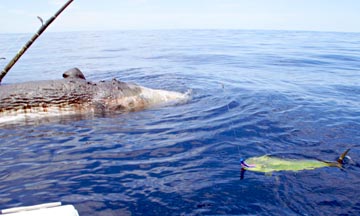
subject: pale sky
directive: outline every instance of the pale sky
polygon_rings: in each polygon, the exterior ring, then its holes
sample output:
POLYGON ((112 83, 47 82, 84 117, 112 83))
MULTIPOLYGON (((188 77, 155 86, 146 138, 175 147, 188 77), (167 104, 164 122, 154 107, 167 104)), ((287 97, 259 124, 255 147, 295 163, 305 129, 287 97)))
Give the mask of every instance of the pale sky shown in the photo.
MULTIPOLYGON (((256 29, 289 30, 332 31, 360 32, 360 0, 75 0, 66 11, 51 25, 47 31, 78 31, 111 30, 154 29, 256 29)), ((39 16, 46 20, 56 12, 67 0, 0 0, 0 33, 35 32, 41 24, 36 17, 39 16)))

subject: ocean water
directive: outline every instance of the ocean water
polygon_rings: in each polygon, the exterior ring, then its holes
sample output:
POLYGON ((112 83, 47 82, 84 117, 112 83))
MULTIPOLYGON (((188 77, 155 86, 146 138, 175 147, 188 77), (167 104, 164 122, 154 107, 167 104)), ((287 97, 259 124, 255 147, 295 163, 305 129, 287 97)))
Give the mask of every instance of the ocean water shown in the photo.
MULTIPOLYGON (((68 116, 0 126, 0 208, 5 208, 60 201, 66 204, 73 204, 82 216, 87 215, 360 215, 360 33, 306 32, 294 31, 196 30, 81 32, 57 33, 44 33, 2 81, 6 84, 35 80, 59 79, 65 70, 74 67, 81 68, 88 80, 97 81, 115 78, 149 87, 185 92, 192 88, 192 100, 185 104, 145 110, 138 112, 100 116, 68 116), (279 172, 267 175, 247 171, 241 181, 239 159, 270 154, 288 158, 309 158, 333 161, 347 148, 351 148, 343 170, 331 167, 297 172, 279 172)), ((1 34, 0 39, 0 56, 8 59, 0 61, 2 68, 32 34, 1 34)))

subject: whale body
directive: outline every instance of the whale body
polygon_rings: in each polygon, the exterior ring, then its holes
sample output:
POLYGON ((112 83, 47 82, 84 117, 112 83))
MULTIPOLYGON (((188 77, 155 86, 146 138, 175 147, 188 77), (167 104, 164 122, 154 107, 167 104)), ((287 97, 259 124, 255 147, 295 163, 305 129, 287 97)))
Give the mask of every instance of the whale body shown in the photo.
POLYGON ((74 114, 94 113, 123 112, 138 111, 146 108, 179 103, 183 103, 190 99, 190 93, 184 93, 148 88, 131 83, 127 83, 114 79, 109 81, 91 82, 86 80, 82 72, 76 68, 66 71, 63 75, 64 79, 41 81, 34 81, 16 84, 6 85, 0 85, 0 123, 5 122, 22 119, 26 119, 34 117, 63 115, 74 114))

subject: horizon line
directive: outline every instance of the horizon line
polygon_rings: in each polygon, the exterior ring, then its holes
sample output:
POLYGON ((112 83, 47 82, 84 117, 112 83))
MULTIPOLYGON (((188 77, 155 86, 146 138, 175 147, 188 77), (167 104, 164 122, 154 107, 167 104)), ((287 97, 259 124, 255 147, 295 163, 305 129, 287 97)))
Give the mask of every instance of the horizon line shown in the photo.
MULTIPOLYGON (((45 33, 60 33, 83 32, 109 32, 132 31, 271 31, 296 32, 308 32, 331 33, 360 33, 360 31, 335 30, 324 30, 302 29, 277 29, 247 28, 126 28, 122 29, 120 28, 118 29, 91 29, 85 30, 87 29, 79 30, 51 30, 43 32, 45 33)), ((6 32, 8 31, 1 32, 0 30, 0 34, 31 34, 36 33, 37 29, 33 31, 35 32, 6 32)))

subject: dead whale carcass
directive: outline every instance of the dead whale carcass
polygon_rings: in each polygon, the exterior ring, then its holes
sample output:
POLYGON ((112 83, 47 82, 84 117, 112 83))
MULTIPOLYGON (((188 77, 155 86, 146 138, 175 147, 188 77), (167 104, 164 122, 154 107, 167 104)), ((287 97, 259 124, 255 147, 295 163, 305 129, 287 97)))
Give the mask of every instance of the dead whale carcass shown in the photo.
POLYGON ((135 84, 122 82, 115 79, 110 81, 92 82, 87 81, 82 73, 79 69, 75 68, 67 71, 63 75, 64 79, 58 80, 36 81, 0 86, 0 123, 21 118, 28 118, 36 116, 48 116, 72 114, 115 112, 120 112, 137 111, 150 107, 187 102, 190 97, 190 92, 186 93, 147 88, 135 84))

